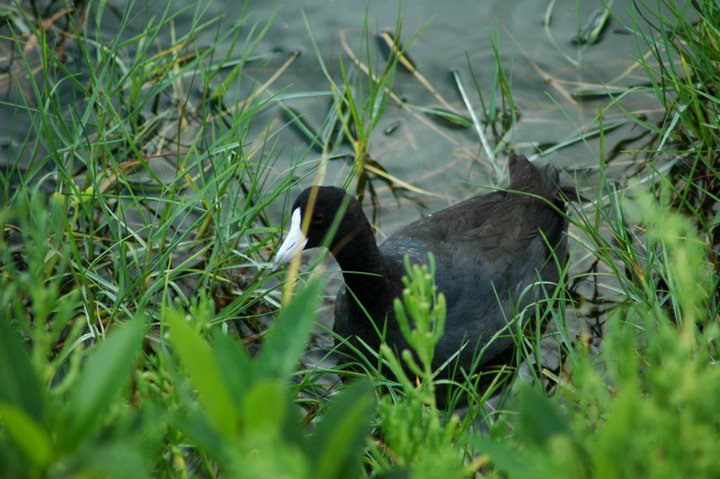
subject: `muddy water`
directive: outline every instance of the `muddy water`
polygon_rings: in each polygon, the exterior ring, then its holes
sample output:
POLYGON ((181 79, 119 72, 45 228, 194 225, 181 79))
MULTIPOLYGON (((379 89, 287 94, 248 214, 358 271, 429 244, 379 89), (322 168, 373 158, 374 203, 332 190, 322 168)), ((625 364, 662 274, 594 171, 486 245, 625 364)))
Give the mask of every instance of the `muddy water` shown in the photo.
MULTIPOLYGON (((257 51, 275 51, 278 57, 272 64, 279 64, 295 49, 303 53, 270 88, 283 94, 326 91, 328 85, 316 56, 321 56, 334 80, 339 81, 339 56, 349 70, 356 68, 348 58, 348 49, 364 61, 366 57, 363 30, 366 20, 370 38, 370 60, 381 65, 385 58, 378 52, 374 34, 385 29, 395 30, 398 14, 402 19, 402 41, 407 42, 417 33, 407 50, 422 74, 446 101, 458 111, 467 112, 450 72, 457 68, 475 112, 481 109, 480 97, 490 100, 496 64, 490 42, 495 40, 521 118, 503 139, 513 148, 529 155, 537 152, 536 147, 563 141, 596 124, 599 109, 610 102, 609 98, 580 102, 571 96, 580 89, 603 89, 603 85, 624 86, 645 82, 643 69, 632 68, 639 53, 631 36, 617 32, 629 20, 620 2, 613 9, 618 17, 609 25, 601 42, 592 46, 575 46, 570 41, 602 2, 562 0, 555 3, 549 28, 543 25, 549 2, 535 0, 485 1, 454 1, 448 7, 434 1, 406 2, 399 11, 397 2, 368 2, 365 7, 349 2, 298 1, 279 6, 273 2, 250 2, 250 19, 262 23, 274 13, 278 15, 257 51), (303 16, 303 11, 319 49, 314 52, 303 16)), ((424 212, 440 208, 476 192, 480 186, 495 185, 498 181, 474 129, 452 129, 391 101, 371 138, 370 153, 389 173, 429 193, 409 195, 398 204, 383 186, 378 183, 383 206, 379 223, 382 234, 424 212)), ((591 140, 560 151, 539 162, 549 161, 573 174, 592 172, 597 162, 598 142, 591 140)), ((401 69, 396 76, 394 91, 412 107, 442 107, 438 100, 412 75, 401 69)), ((328 96, 287 100, 287 104, 300 113, 308 124, 319 127, 328 106, 328 96)), ((318 152, 303 153, 308 142, 289 129, 281 134, 284 149, 282 163, 318 159, 318 152)), ((625 97, 623 107, 636 111, 652 111, 656 103, 644 93, 625 97)), ((324 183, 338 184, 348 175, 348 165, 340 160, 332 163, 324 183)), ((269 109, 257 118, 260 130, 269 122, 278 127, 286 120, 278 109, 269 109)), ((610 149, 616 141, 632 136, 629 125, 613 131, 606 140, 610 149)), ((605 124, 626 118, 619 110, 611 107, 605 115, 605 124)), ((256 72, 258 82, 269 76, 265 66, 256 72)), ((592 175, 578 178, 582 184, 593 184, 592 175)), ((504 166, 505 154, 499 153, 499 167, 504 166)), ((226 2, 230 13, 234 2, 226 2)))
MULTIPOLYGON (((645 82, 644 71, 634 67, 636 59, 647 52, 637 48, 631 35, 618 33, 629 21, 626 2, 614 2, 614 19, 597 45, 577 46, 570 42, 603 1, 558 0, 552 5, 550 26, 543 25, 551 2, 538 0, 487 1, 461 0, 445 4, 431 0, 400 2, 370 1, 366 2, 303 0, 290 2, 250 1, 244 11, 235 0, 216 0, 198 5, 182 1, 173 2, 172 11, 191 6, 175 18, 176 38, 188 29, 197 8, 204 10, 203 19, 220 16, 225 25, 237 24, 246 15, 247 34, 254 23, 259 29, 270 21, 268 32, 254 51, 264 59, 247 65, 246 78, 226 95, 228 105, 245 98, 258 85, 266 82, 295 50, 302 53, 266 90, 267 95, 278 95, 312 127, 319 128, 329 104, 329 83, 322 71, 320 57, 334 81, 339 82, 340 58, 351 75, 361 76, 348 55, 353 54, 377 68, 386 60, 377 47, 376 34, 384 29, 395 31, 400 17, 402 21, 402 39, 421 74, 454 110, 467 112, 450 72, 457 69, 468 94, 472 109, 480 115, 481 98, 488 102, 493 92, 496 63, 491 45, 495 42, 510 85, 520 120, 501 138, 508 147, 530 155, 538 152, 537 147, 564 141, 597 124, 597 112, 611 103, 608 97, 585 102, 573 100, 572 94, 581 89, 603 90, 603 85, 624 86, 645 82), (366 52, 366 27, 370 52, 366 52), (311 36, 316 40, 317 50, 312 47, 311 36)), ((420 215, 455 202, 478 191, 480 187, 501 185, 505 154, 498 152, 499 172, 491 167, 474 128, 452 129, 423 115, 419 110, 444 106, 415 76, 399 68, 392 91, 405 102, 404 106, 391 99, 370 140, 370 155, 391 175, 424 192, 406 194, 397 202, 381 182, 376 182, 382 206, 378 221, 381 235, 420 215)), ((260 142, 269 127, 281 150, 275 173, 282 176, 290 166, 301 164, 298 174, 307 174, 317 165, 318 153, 307 149, 308 141, 287 125, 288 119, 276 102, 272 101, 254 118, 255 140, 260 142)), ((3 163, 16 157, 31 120, 21 109, 13 109, 9 103, 23 103, 18 89, 7 88, 0 109, 0 155, 3 163)), ((577 178, 582 184, 591 184, 598 148, 596 139, 561 150, 539 161, 549 161, 573 174, 590 172, 590 178, 577 178)), ((133 16, 139 20, 124 27, 128 38, 145 27, 144 18, 161 15, 166 2, 137 2, 133 16)), ((650 114, 657 106, 648 94, 632 94, 623 100, 624 109, 650 114)), ((349 161, 332 161, 324 183, 339 184, 349 175, 349 161)), ((101 35, 113 38, 120 27, 118 18, 107 8, 101 35)), ((629 123, 607 135, 608 150, 619 140, 633 136, 629 123)), ((212 43, 224 27, 203 29, 196 45, 212 43)), ((605 125, 626 119, 620 109, 610 107, 605 114, 605 125)), ((159 47, 169 47, 170 32, 162 32, 159 47)), ((119 13, 126 5, 122 0, 107 2, 119 13)), ((239 57, 244 48, 242 39, 230 59, 239 57)), ((621 175, 625 168, 622 157, 614 174, 621 175)), ((231 38, 219 50, 221 54, 231 48, 231 38)), ((493 147, 501 139, 488 134, 493 147)))

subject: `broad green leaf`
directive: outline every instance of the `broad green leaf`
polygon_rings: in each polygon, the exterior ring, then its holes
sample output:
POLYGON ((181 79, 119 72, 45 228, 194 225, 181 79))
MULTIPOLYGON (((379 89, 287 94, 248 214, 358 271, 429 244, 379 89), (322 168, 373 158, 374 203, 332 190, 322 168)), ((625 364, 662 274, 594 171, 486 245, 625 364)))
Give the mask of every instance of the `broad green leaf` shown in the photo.
POLYGON ((526 451, 518 451, 512 448, 508 442, 502 442, 484 437, 477 436, 470 439, 470 443, 474 448, 474 454, 488 455, 492 463, 501 471, 502 471, 512 478, 543 479, 542 473, 536 469, 533 460, 526 451))
POLYGON ((278 435, 282 428, 290 406, 288 392, 284 384, 276 380, 261 380, 248 391, 243 404, 243 423, 248 434, 257 431, 271 436, 278 435))
POLYGON ((81 479, 99 478, 106 479, 145 479, 157 476, 152 469, 153 461, 158 459, 151 456, 151 452, 136 444, 118 441, 104 442, 93 445, 92 454, 83 454, 79 468, 66 476, 81 479))
POLYGON ((360 476, 361 468, 359 458, 363 452, 365 438, 369 431, 371 418, 375 408, 372 383, 368 381, 357 381, 340 393, 333 401, 311 437, 309 444, 309 451, 313 461, 313 477, 317 479, 360 476))
POLYGON ((50 439, 45 429, 34 419, 24 411, 14 405, 7 403, 0 403, 0 423, 4 424, 7 431, 20 448, 36 467, 42 468, 49 462, 52 450, 50 439))
POLYGON ((215 360, 222 366, 220 370, 223 376, 225 382, 231 393, 235 403, 239 403, 243 398, 245 393, 252 382, 254 377, 253 364, 243 344, 236 339, 224 334, 219 333, 214 336, 212 343, 215 360))
POLYGON ((228 462, 227 454, 228 446, 234 444, 230 441, 226 440, 216 431, 211 426, 203 415, 199 414, 187 414, 188 408, 176 412, 173 417, 172 423, 174 427, 181 431, 185 438, 191 442, 196 449, 206 452, 209 456, 222 465, 228 462))
POLYGON ((129 381, 135 358, 140 350, 145 331, 145 326, 143 318, 137 318, 124 325, 118 327, 108 335, 107 339, 98 345, 88 358, 85 366, 71 392, 65 418, 66 428, 64 432, 63 444, 69 448, 76 446, 92 432, 112 405, 116 395, 129 381))
MULTIPOLYGON (((187 322, 182 313, 174 310, 165 312, 165 320, 170 324, 171 330, 170 340, 175 351, 178 356, 183 367, 189 375, 192 385, 196 388, 207 418, 214 429, 229 438, 235 435, 238 422, 238 411, 233 401, 230 390, 225 383, 220 364, 216 360, 209 346, 187 322)), ((231 364, 224 367, 232 367, 231 364)))
POLYGON ((320 279, 316 279, 307 285, 287 306, 282 309, 266 335, 262 350, 257 360, 258 372, 276 378, 287 378, 296 367, 303 353, 316 318, 316 311, 319 305, 324 282, 320 279))
POLYGON ((43 421, 43 391, 40 381, 33 368, 26 350, 16 332, 11 327, 6 318, 0 318, 0 402, 8 403, 22 409, 36 420, 43 421))
POLYGON ((519 397, 519 405, 520 413, 518 427, 518 434, 527 441, 531 441, 542 447, 546 447, 550 438, 555 435, 567 432, 567 423, 558 405, 550 400, 547 395, 530 386, 525 386, 520 390, 519 397))

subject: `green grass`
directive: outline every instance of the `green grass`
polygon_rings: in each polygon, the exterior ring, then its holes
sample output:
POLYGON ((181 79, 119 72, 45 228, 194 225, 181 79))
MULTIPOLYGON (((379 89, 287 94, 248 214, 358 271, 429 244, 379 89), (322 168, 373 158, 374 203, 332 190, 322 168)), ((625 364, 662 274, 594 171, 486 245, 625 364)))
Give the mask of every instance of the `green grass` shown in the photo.
MULTIPOLYGON (((344 183, 378 212, 375 184, 381 180, 398 195, 413 195, 415 186, 392 175, 369 153, 377 123, 395 97, 394 77, 414 43, 409 35, 384 57, 373 56, 372 32, 365 22, 361 55, 342 57, 339 78, 317 57, 326 78, 316 91, 284 95, 247 65, 261 65, 279 72, 296 58, 256 52, 270 24, 251 24, 245 11, 233 25, 207 16, 202 2, 181 10, 170 1, 162 15, 147 20, 132 2, 122 11, 101 2, 79 2, 69 14, 62 2, 16 4, 0 10, 3 47, 14 53, 5 58, 3 109, 15 115, 14 151, 0 166, 0 470, 8 477, 654 477, 718 477, 720 433, 720 299, 718 142, 720 129, 720 8, 712 1, 698 1, 700 10, 663 1, 637 1, 626 17, 648 84, 608 96, 594 127, 543 151, 547 155, 573 144, 597 141, 598 180, 568 212, 573 264, 533 310, 520 312, 510 330, 524 368, 499 371, 488 391, 477 392, 477 374, 456 383, 449 408, 468 403, 454 415, 437 407, 430 352, 445 315, 427 272, 410 270, 407 293, 395 308, 409 313, 417 329, 405 331, 417 354, 361 351, 367 360, 353 369, 312 365, 302 358, 317 333, 317 311, 325 294, 319 267, 300 274, 296 263, 287 275, 267 268, 282 231, 267 207, 289 201, 289 190, 298 180, 322 182, 329 161, 343 159, 352 165, 344 183), (621 154, 633 159, 633 175, 622 181, 609 177, 605 168, 617 152, 605 152, 605 135, 616 125, 605 121, 606 112, 636 91, 653 92, 665 111, 657 124, 628 110, 625 118, 643 132, 641 147, 621 154), (331 105, 318 133, 294 114, 288 99, 325 96, 331 105), (308 150, 293 155, 291 169, 278 175, 279 130, 296 127, 307 138, 308 150), (286 125, 256 125, 260 111, 285 111, 286 125), (555 343, 560 366, 553 370, 542 363, 540 345, 555 343), (179 14, 193 20, 181 34, 174 29, 179 14), (100 34, 110 20, 120 25, 113 36, 100 34), (410 362, 416 377, 407 377, 401 364, 410 362), (333 380, 338 376, 357 379, 345 384, 333 380)), ((478 132, 478 143, 496 172, 521 114, 512 96, 512 79, 497 36, 488 45, 496 54, 491 85, 453 78, 470 112, 402 105, 404 113, 478 132), (480 100, 473 106, 470 84, 480 100)), ((312 18, 306 18, 309 39, 314 37, 312 18)))

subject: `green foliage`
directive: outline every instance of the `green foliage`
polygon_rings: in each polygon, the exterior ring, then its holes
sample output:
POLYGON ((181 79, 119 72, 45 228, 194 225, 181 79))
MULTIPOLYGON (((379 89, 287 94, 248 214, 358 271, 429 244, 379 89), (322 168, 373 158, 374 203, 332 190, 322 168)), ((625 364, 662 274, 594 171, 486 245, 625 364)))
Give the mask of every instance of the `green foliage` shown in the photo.
POLYGON ((3 386, 0 390, 0 402, 6 405, 24 409, 34 420, 43 420, 45 411, 45 406, 40 379, 36 376, 29 358, 25 351, 22 343, 5 318, 0 323, 0 341, 2 341, 2 348, 0 348, 0 382, 3 386))
MULTIPOLYGON (((232 437, 235 433, 238 426, 238 413, 229 388, 225 385, 220 363, 213 356, 210 348, 202 339, 184 320, 184 315, 176 311, 169 311, 163 319, 171 326, 171 343, 198 394, 199 398, 208 417, 210 424, 225 437, 232 437)), ((195 318, 202 321, 202 317, 195 318)))
POLYGON ((102 342, 87 360, 86 364, 73 386, 62 419, 63 438, 62 446, 73 449, 84 437, 90 436, 101 421, 108 405, 112 404, 115 397, 126 385, 134 368, 134 358, 138 353, 145 329, 141 319, 136 319, 118 328, 102 342))
MULTIPOLYGON (((160 435, 146 429, 177 431, 194 443, 203 456, 213 458, 222 470, 235 477, 341 477, 354 477, 360 474, 360 457, 374 407, 371 385, 363 380, 347 388, 332 401, 313 433, 305 437, 288 382, 305 348, 323 284, 318 280, 299 293, 270 330, 268 348, 251 360, 243 346, 218 333, 212 347, 192 325, 209 324, 213 308, 192 308, 193 312, 204 316, 189 317, 178 309, 168 308, 162 318, 169 326, 170 342, 188 376, 174 375, 179 397, 173 412, 150 419, 157 412, 152 398, 146 398, 135 411, 117 397, 120 391, 126 391, 146 329, 140 317, 117 328, 88 355, 65 395, 51 389, 49 398, 42 388, 24 346, 6 318, 0 319, 0 345, 10 361, 4 361, 0 376, 0 420, 6 430, 0 437, 3 446, 2 465, 16 477, 43 475, 48 473, 97 474, 107 477, 146 477, 157 460, 160 435), (123 428, 134 422, 144 425, 136 435, 123 428), (22 456, 30 463, 18 462, 22 456), (88 454, 91 447, 96 453, 88 454)), ((161 358, 170 365, 171 357, 161 353, 161 358)))
POLYGON ((360 459, 374 409, 374 399, 372 393, 372 384, 366 381, 360 381, 346 388, 330 406, 308 442, 307 447, 314 466, 311 471, 310 477, 324 478, 331 479, 337 477, 356 477, 361 469, 360 459))
POLYGON ((281 311, 274 323, 274 327, 267 333, 259 359, 263 366, 263 370, 257 373, 273 378, 283 378, 288 376, 295 368, 305 349, 307 338, 314 324, 314 315, 307 314, 308 311, 315 311, 319 305, 320 297, 323 285, 322 281, 316 280, 308 286, 288 305, 281 311))
POLYGON ((443 336, 445 323, 446 307, 444 295, 436 293, 436 288, 434 284, 435 266, 434 257, 430 254, 428 267, 416 265, 411 266, 406 256, 405 265, 408 275, 403 278, 404 289, 402 295, 402 300, 398 298, 394 302, 394 309, 402 334, 418 356, 423 367, 421 369, 410 356, 404 354, 404 358, 414 373, 431 383, 431 368, 435 347, 443 336))
POLYGON ((458 430, 458 422, 456 417, 443 418, 436 405, 432 361, 435 347, 443 335, 446 310, 444 295, 438 293, 434 283, 435 265, 433 256, 429 255, 428 265, 411 265, 406 257, 405 265, 407 274, 403 279, 404 288, 401 299, 395 299, 394 308, 403 335, 419 360, 419 365, 409 350, 401 351, 401 358, 416 376, 415 384, 407 375, 400 361, 392 350, 385 343, 381 347, 381 351, 394 375, 400 382, 405 396, 396 401, 387 396, 381 401, 379 411, 381 427, 387 447, 391 450, 390 457, 395 464, 410 471, 412 477, 421 478, 446 477, 465 477, 462 452, 454 444, 458 430))
MULTIPOLYGON (((97 430, 109 413, 109 408, 114 405, 116 397, 128 382, 145 329, 141 320, 136 319, 118 328, 92 351, 65 399, 62 395, 48 397, 39 387, 39 379, 15 331, 10 329, 7 318, 1 318, 0 328, 3 350, 13 353, 12 360, 0 379, 0 389, 2 396, 0 403, 0 416, 15 447, 3 447, 3 462, 19 477, 25 474, 31 475, 58 467, 66 461, 72 463, 73 455, 81 455, 84 448, 99 440, 97 430), (23 468, 12 456, 13 452, 21 452, 30 462, 23 468), (43 414, 41 404, 48 400, 47 414, 43 414)), ((120 443, 103 444, 101 440, 100 450, 117 448, 120 443)))
MULTIPOLYGON (((304 436, 288 382, 304 351, 323 284, 319 279, 298 294, 281 313, 268 332, 268 340, 261 353, 251 360, 242 346, 221 336, 216 336, 214 348, 208 344, 179 311, 169 311, 167 316, 172 344, 200 400, 204 421, 196 414, 190 422, 179 422, 180 427, 233 477, 284 477, 293 478, 316 477, 356 477, 360 471, 359 457, 374 408, 370 384, 359 382, 340 393, 331 403, 322 419, 309 437, 304 436), (238 362, 225 363, 229 358, 240 358, 238 362)), ((193 394, 183 398, 184 409, 189 412, 197 409, 193 394)), ((202 318, 187 318, 196 323, 203 323, 202 318)))

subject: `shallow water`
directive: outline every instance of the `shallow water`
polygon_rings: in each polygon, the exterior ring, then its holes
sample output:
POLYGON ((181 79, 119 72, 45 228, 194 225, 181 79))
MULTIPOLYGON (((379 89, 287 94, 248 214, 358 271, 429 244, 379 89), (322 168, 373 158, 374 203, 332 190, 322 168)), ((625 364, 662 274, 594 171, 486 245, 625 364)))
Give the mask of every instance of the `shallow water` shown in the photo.
MULTIPOLYGON (((334 81, 338 82, 340 56, 348 70, 358 72, 341 43, 366 62, 364 24, 369 32, 370 58, 377 69, 386 59, 377 49, 376 33, 385 30, 395 31, 398 17, 402 18, 402 40, 422 75, 458 111, 467 112, 449 72, 457 68, 476 113, 481 109, 480 95, 489 101, 496 64, 490 42, 495 40, 521 119, 503 139, 510 147, 529 155, 537 152, 533 145, 556 143, 578 135, 581 130, 596 125, 598 110, 611 102, 607 97, 585 102, 572 100, 571 94, 579 89, 634 85, 646 81, 641 68, 631 69, 643 51, 638 51, 631 35, 617 33, 629 21, 624 2, 614 4, 614 19, 597 45, 575 46, 570 41, 602 2, 559 0, 554 5, 549 29, 543 25, 549 2, 534 0, 494 1, 455 1, 449 7, 430 0, 407 3, 372 1, 357 6, 356 2, 304 0, 291 2, 253 1, 248 3, 246 25, 261 27, 276 15, 255 51, 266 58, 249 64, 241 87, 228 92, 228 101, 238 101, 270 77, 295 49, 302 53, 270 86, 266 93, 285 96, 310 92, 327 93, 329 84, 320 67, 320 56, 334 81), (318 46, 313 50, 311 34, 318 46)), ((446 206, 477 191, 479 187, 501 185, 502 175, 494 172, 474 130, 449 128, 416 111, 410 111, 391 100, 371 138, 370 155, 392 175, 429 193, 408 195, 397 208, 388 188, 376 182, 383 207, 378 222, 382 236, 412 217, 446 206)), ((318 152, 307 150, 307 141, 286 125, 287 118, 273 101, 254 120, 258 142, 270 124, 282 149, 276 172, 282 175, 289 166, 303 162, 309 165, 301 173, 317 165, 318 152)), ((30 124, 28 115, 5 104, 0 105, 1 156, 3 164, 14 157, 30 124)), ((414 76, 399 67, 393 90, 412 108, 441 108, 437 99, 414 76)), ((571 172, 592 170, 596 163, 597 139, 561 150, 545 160, 571 172)), ((329 106, 329 95, 288 99, 284 103, 298 112, 309 125, 318 129, 329 106)), ((227 25, 238 23, 243 13, 234 0, 217 0, 200 4, 206 19, 220 14, 227 25)), ((647 94, 630 94, 621 104, 630 111, 653 112, 657 103, 647 94)), ((324 183, 339 185, 349 172, 348 162, 332 161, 324 183)), ((165 5, 161 2, 137 2, 138 19, 160 14, 165 5)), ((619 140, 633 136, 629 123, 607 135, 607 151, 619 140)), ((192 8, 176 18, 176 37, 188 28, 193 14, 192 8)), ((119 26, 113 15, 106 13, 103 34, 111 38, 119 26)), ((201 45, 213 42, 220 28, 204 30, 197 43, 201 45)), ((605 125, 626 118, 617 108, 610 108, 605 117, 605 125)), ((7 101, 21 103, 17 89, 5 89, 7 101)), ((128 37, 141 30, 143 20, 126 27, 128 37)), ((113 1, 108 3, 120 11, 126 2, 113 1)), ((177 1, 174 10, 194 3, 177 1)), ((498 156, 499 168, 504 167, 505 153, 498 156)), ((219 51, 230 48, 230 38, 219 51)), ((169 42, 169 31, 160 36, 169 42)), ((309 178, 296 189, 311 183, 309 178)))
MULTIPOLYGON (((569 42, 600 2, 557 1, 549 30, 542 26, 548 3, 534 0, 515 1, 453 2, 450 9, 432 1, 413 2, 400 10, 404 42, 419 32, 407 50, 420 71, 448 102, 459 111, 466 112, 450 73, 452 69, 458 69, 475 111, 481 110, 470 67, 485 100, 489 99, 495 66, 490 40, 496 37, 502 63, 511 82, 512 91, 521 119, 505 139, 510 146, 529 155, 537 152, 532 145, 561 142, 596 124, 598 110, 611 102, 608 98, 581 102, 570 97, 578 89, 596 87, 599 91, 606 82, 618 87, 644 82, 644 72, 639 68, 627 72, 639 55, 631 36, 615 33, 627 19, 619 5, 615 7, 620 19, 613 21, 600 43, 579 48, 569 42)), ((421 114, 413 114, 391 101, 372 137, 369 154, 391 174, 430 193, 412 196, 425 204, 428 211, 446 206, 479 190, 478 186, 498 184, 474 129, 459 130, 440 125, 421 114), (383 132, 400 124, 390 136, 383 132)), ((350 64, 341 44, 342 35, 358 57, 365 58, 362 29, 367 17, 371 56, 381 63, 385 58, 378 54, 374 36, 378 31, 395 29, 398 8, 395 2, 368 2, 367 9, 354 7, 348 2, 328 2, 302 1, 283 6, 259 50, 276 50, 281 57, 298 48, 303 53, 272 87, 275 92, 291 93, 324 90, 328 87, 316 55, 320 54, 334 79, 338 81, 338 56, 343 55, 346 67, 350 64), (304 12, 319 48, 314 52, 300 12, 304 12)), ((594 168, 598 149, 596 140, 561 150, 547 160, 563 169, 594 168)), ((393 91, 415 107, 440 107, 439 102, 413 75, 399 70, 393 91)), ((328 104, 328 97, 288 100, 310 125, 320 126, 328 104)), ((383 233, 419 214, 414 202, 401 201, 401 208, 382 208, 380 224, 383 233)), ((297 161, 307 143, 291 130, 283 133, 284 161, 297 161)), ((628 95, 622 104, 630 110, 653 110, 657 103, 647 94, 628 95)), ((251 5, 251 18, 262 22, 278 8, 271 2, 256 2, 251 5)), ((335 161, 324 183, 339 184, 347 175, 347 166, 335 161)), ((629 125, 607 135, 607 150, 618 140, 632 136, 629 125)), ((619 110, 611 108, 605 115, 605 124, 625 118, 619 110)), ((280 123, 279 112, 269 108, 262 118, 280 123)), ((383 187, 383 204, 392 204, 392 198, 383 187)), ((506 156, 500 153, 498 160, 502 168, 506 156)), ((311 151, 307 156, 311 160, 319 155, 311 151)), ((258 116, 259 129, 266 125, 258 116)))

